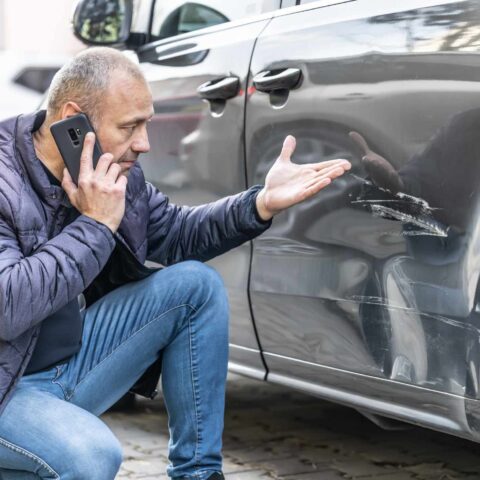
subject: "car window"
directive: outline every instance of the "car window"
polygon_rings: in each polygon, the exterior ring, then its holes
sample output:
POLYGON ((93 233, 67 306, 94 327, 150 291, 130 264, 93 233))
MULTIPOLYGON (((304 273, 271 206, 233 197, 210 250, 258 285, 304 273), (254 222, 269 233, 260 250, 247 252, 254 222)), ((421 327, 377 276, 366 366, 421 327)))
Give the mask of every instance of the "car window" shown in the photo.
POLYGON ((205 0, 201 2, 188 2, 180 0, 156 0, 153 14, 151 36, 152 41, 169 37, 213 26, 219 24, 271 11, 280 8, 281 0, 254 0, 239 2, 226 2, 222 0, 205 0))
POLYGON ((49 87, 53 77, 60 67, 25 67, 15 75, 16 76, 12 79, 14 83, 25 87, 40 93, 46 92, 49 87))

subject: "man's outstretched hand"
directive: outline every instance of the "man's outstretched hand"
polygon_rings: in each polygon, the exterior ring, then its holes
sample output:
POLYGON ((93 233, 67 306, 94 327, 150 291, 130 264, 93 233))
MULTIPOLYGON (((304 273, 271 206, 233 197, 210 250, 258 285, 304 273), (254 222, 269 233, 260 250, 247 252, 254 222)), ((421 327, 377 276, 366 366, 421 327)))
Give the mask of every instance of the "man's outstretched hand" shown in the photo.
POLYGON ((336 178, 342 175, 351 168, 351 164, 347 160, 339 159, 315 163, 298 165, 291 162, 291 157, 295 149, 296 143, 295 138, 290 135, 285 138, 281 154, 267 174, 264 187, 257 196, 256 201, 257 210, 261 218, 266 221, 282 211, 311 197, 328 185, 336 178))

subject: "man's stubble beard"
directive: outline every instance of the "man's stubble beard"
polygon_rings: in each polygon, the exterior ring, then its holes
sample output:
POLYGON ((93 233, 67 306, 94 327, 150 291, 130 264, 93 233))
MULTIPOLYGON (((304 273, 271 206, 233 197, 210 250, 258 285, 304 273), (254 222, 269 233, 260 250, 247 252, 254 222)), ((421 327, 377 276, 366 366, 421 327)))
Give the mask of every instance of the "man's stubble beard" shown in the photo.
MULTIPOLYGON (((139 155, 140 154, 129 151, 130 152, 127 151, 118 159, 116 163, 120 164, 121 168, 122 167, 121 162, 135 162, 135 164, 138 160, 139 155)), ((130 170, 135 165, 132 165, 128 168, 122 168, 121 174, 127 177, 128 178, 130 171, 130 170)))
POLYGON ((136 162, 138 159, 139 155, 140 154, 129 151, 126 151, 117 161, 117 163, 126 162, 136 162))

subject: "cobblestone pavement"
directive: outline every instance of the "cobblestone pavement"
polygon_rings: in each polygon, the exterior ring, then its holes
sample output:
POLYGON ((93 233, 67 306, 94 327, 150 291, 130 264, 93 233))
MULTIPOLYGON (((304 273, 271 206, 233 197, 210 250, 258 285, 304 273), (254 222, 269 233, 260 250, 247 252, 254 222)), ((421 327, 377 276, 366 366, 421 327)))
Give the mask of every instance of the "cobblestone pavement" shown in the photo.
MULTIPOLYGON (((358 479, 367 480, 433 480, 480 479, 480 445, 450 436, 414 427, 401 431, 383 431, 354 410, 329 403, 277 386, 229 374, 227 392, 227 407, 224 437, 224 469, 227 480, 285 479, 318 480, 358 479)), ((152 401, 138 398, 137 407, 130 413, 108 412, 102 416, 122 442, 124 449, 124 461, 117 479, 166 479, 168 430, 165 410, 161 399, 152 401)))

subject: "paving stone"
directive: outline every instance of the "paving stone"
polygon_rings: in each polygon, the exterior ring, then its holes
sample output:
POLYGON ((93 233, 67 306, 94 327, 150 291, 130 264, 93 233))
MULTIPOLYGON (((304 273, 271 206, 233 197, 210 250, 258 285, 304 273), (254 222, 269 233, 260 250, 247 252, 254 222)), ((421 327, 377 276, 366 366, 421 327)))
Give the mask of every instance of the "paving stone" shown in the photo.
POLYGON ((385 475, 363 476, 362 475, 361 480, 418 480, 418 477, 413 475, 413 474, 407 472, 399 471, 401 472, 396 472, 387 474, 385 475))
MULTIPOLYGON (((319 470, 323 469, 314 463, 297 458, 293 457, 289 458, 270 460, 266 462, 259 462, 259 465, 263 468, 267 470, 275 472, 277 475, 282 476, 296 474, 309 473, 313 473, 319 470)), ((323 470, 326 470, 324 467, 323 470)))
POLYGON ((165 475, 168 462, 166 462, 160 458, 151 457, 149 458, 140 458, 127 460, 122 463, 122 471, 129 472, 137 474, 150 475, 165 475))
MULTIPOLYGON (((384 445, 379 445, 375 443, 365 443, 358 453, 361 457, 370 461, 378 465, 409 465, 418 463, 418 459, 410 452, 392 448, 384 445)), ((348 452, 346 454, 350 455, 354 452, 348 452)))
POLYGON ((276 478, 269 473, 261 470, 247 470, 249 471, 237 472, 225 475, 226 480, 271 480, 272 478, 276 478))
POLYGON ((455 455, 446 457, 446 466, 452 469, 467 473, 478 473, 480 479, 480 452, 475 453, 475 452, 464 451, 462 452, 456 452, 455 455))
POLYGON ((361 459, 349 459, 339 462, 337 459, 334 463, 336 469, 344 474, 346 478, 361 478, 367 476, 377 475, 382 475, 395 472, 399 468, 389 467, 383 467, 361 459))
POLYGON ((241 472, 245 471, 247 469, 251 468, 251 464, 246 466, 245 464, 237 463, 224 456, 223 463, 223 470, 224 474, 227 474, 241 472))
POLYGON ((323 471, 311 473, 289 475, 281 477, 282 479, 287 480, 345 480, 345 477, 340 474, 340 473, 336 471, 331 470, 329 471, 323 471))
POLYGON ((122 442, 122 446, 124 461, 130 459, 139 458, 143 457, 147 455, 141 451, 141 447, 135 444, 133 444, 129 442, 122 442))
POLYGON ((268 445, 256 447, 247 447, 228 450, 228 454, 235 462, 243 464, 249 464, 247 463, 266 461, 273 458, 281 459, 284 458, 291 458, 292 454, 290 449, 283 449, 273 446, 273 448, 270 443, 268 445))
POLYGON ((415 474, 419 478, 423 480, 453 480, 466 478, 464 474, 460 472, 456 472, 445 467, 445 465, 442 461, 437 463, 424 463, 412 466, 405 467, 405 471, 406 470, 415 474))

